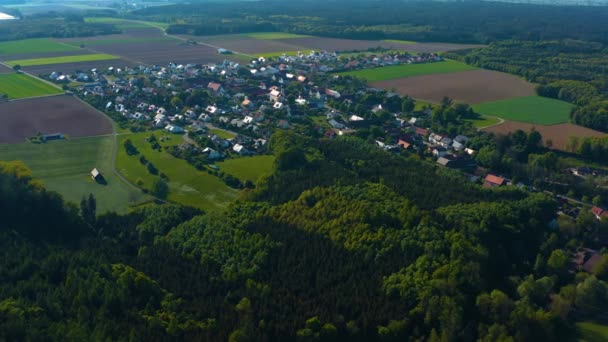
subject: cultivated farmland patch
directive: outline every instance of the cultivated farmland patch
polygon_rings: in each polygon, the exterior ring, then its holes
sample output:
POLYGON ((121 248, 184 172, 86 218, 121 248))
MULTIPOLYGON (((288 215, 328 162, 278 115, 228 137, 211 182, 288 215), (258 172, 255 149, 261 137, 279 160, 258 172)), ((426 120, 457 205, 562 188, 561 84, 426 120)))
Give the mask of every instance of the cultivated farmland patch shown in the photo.
POLYGON ((100 70, 106 69, 110 67, 118 68, 131 67, 139 65, 133 62, 122 59, 111 59, 113 60, 83 62, 59 64, 43 65, 24 67, 24 70, 35 75, 47 75, 53 72, 58 72, 69 73, 79 71, 88 71, 94 68, 100 70))
POLYGON ((17 99, 40 96, 59 94, 63 93, 62 90, 49 84, 24 74, 10 73, 0 74, 0 94, 5 94, 11 99, 17 99))
POLYGON ((507 134, 513 132, 519 129, 528 132, 533 128, 541 134, 545 144, 547 140, 551 140, 552 144, 552 148, 560 150, 566 150, 567 142, 570 137, 604 137, 608 135, 604 133, 580 126, 569 123, 560 124, 548 126, 512 121, 507 121, 503 123, 482 130, 486 132, 492 132, 496 134, 507 134))
POLYGON ((64 95, 29 99, 0 103, 0 119, 2 123, 0 127, 0 143, 20 143, 40 132, 44 134, 61 133, 71 138, 101 135, 112 133, 112 125, 107 117, 72 96, 64 95))
POLYGON ((112 44, 95 46, 94 50, 114 55, 118 55, 134 62, 146 64, 165 65, 169 63, 199 63, 203 64, 223 61, 228 56, 217 53, 217 49, 199 44, 195 45, 187 45, 183 43, 168 41, 159 41, 155 42, 127 44, 112 44))
POLYGON ((448 60, 440 62, 415 64, 407 64, 358 70, 339 73, 346 76, 346 75, 358 77, 365 79, 370 82, 380 81, 393 79, 397 79, 421 75, 450 73, 469 70, 475 70, 475 67, 459 62, 448 60))
POLYGON ((529 96, 491 102, 482 103, 472 106, 477 113, 496 116, 507 120, 525 122, 543 125, 550 125, 562 123, 569 121, 569 115, 574 105, 561 101, 539 96, 529 96))
POLYGON ((515 97, 530 96, 535 95, 535 85, 515 76, 488 70, 474 70, 444 74, 427 75, 373 82, 371 86, 388 89, 395 89, 398 93, 437 104, 445 95, 456 101, 473 104, 483 102, 507 99, 515 97))

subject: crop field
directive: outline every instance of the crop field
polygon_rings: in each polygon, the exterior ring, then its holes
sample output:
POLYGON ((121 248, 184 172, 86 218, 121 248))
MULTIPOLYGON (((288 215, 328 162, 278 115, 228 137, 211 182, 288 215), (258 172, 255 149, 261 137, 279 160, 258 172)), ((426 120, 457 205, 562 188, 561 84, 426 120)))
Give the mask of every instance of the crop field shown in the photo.
POLYGON ((305 48, 301 46, 283 43, 280 39, 276 39, 272 40, 268 39, 256 39, 239 35, 223 35, 221 36, 198 37, 196 36, 179 36, 187 39, 191 39, 227 49, 237 53, 250 54, 256 54, 273 53, 287 51, 293 51, 304 50, 305 48))
POLYGON ((483 129, 483 131, 506 135, 519 129, 528 132, 533 128, 541 134, 544 142, 551 140, 553 149, 565 151, 569 137, 573 136, 580 137, 606 137, 608 134, 600 132, 587 128, 569 123, 560 124, 547 126, 543 125, 536 125, 528 123, 512 121, 505 121, 507 122, 483 129))
POLYGON ((199 63, 203 64, 208 63, 220 62, 229 57, 229 55, 222 55, 217 53, 217 49, 203 45, 188 45, 181 42, 173 41, 158 41, 154 42, 126 44, 112 44, 96 46, 94 50, 110 54, 121 56, 128 60, 145 64, 165 65, 169 63, 199 63))
POLYGON ((59 64, 40 65, 25 67, 23 69, 30 73, 37 75, 47 75, 55 71, 58 72, 62 72, 66 73, 78 71, 87 71, 95 68, 99 70, 110 68, 108 67, 120 68, 137 66, 137 63, 121 59, 114 59, 112 60, 83 62, 59 64))
POLYGON ((225 161, 216 163, 220 170, 226 173, 234 176, 243 181, 249 180, 255 183, 261 176, 272 173, 275 158, 274 156, 266 155, 261 155, 259 156, 245 157, 229 159, 225 161))
POLYGON ((84 55, 63 56, 55 57, 41 58, 37 58, 17 60, 11 60, 6 62, 9 66, 19 65, 23 67, 32 66, 42 65, 61 64, 81 62, 99 61, 119 59, 120 57, 108 54, 86 54, 84 55))
POLYGON ((44 134, 61 133, 71 138, 103 135, 112 133, 112 125, 108 118, 94 109, 84 104, 74 97, 66 95, 60 96, 43 97, 0 103, 0 119, 2 123, 0 127, 0 143, 18 143, 25 142, 26 138, 33 136, 40 132, 44 134))
POLYGON ((473 106, 474 110, 479 113, 496 116, 507 120, 524 122, 543 125, 551 125, 568 122, 570 112, 574 106, 566 102, 538 96, 528 96, 492 102, 481 103, 473 106))
POLYGON ((258 32, 254 33, 246 33, 242 35, 244 36, 256 39, 265 40, 287 39, 294 38, 302 38, 311 37, 307 35, 294 34, 290 33, 278 32, 258 32))
POLYGON ((116 37, 105 39, 99 39, 77 40, 65 40, 66 44, 72 45, 77 47, 84 46, 93 46, 115 44, 123 44, 146 43, 156 42, 171 41, 176 41, 176 39, 168 37, 161 36, 157 37, 137 37, 124 36, 120 37, 116 37))
POLYGON ((447 60, 447 61, 417 64, 405 64, 393 66, 381 67, 344 72, 339 74, 359 77, 365 79, 370 82, 380 81, 432 74, 442 74, 470 70, 475 70, 476 68, 463 63, 447 60))
POLYGON ((442 52, 470 48, 479 47, 482 45, 460 44, 436 43, 419 43, 407 41, 399 41, 393 40, 385 41, 363 40, 358 40, 318 37, 308 37, 306 38, 293 38, 276 40, 285 44, 299 46, 305 49, 310 49, 332 51, 363 51, 371 48, 375 48, 379 47, 387 49, 394 49, 411 52, 442 52))
POLYGON ((32 54, 37 53, 62 52, 78 50, 78 48, 60 43, 50 39, 43 38, 41 39, 30 39, 4 42, 0 42, 0 55, 32 54))
POLYGON ((60 193, 66 200, 78 203, 83 196, 93 195, 97 198, 98 213, 109 211, 126 212, 128 207, 151 199, 140 191, 123 182, 112 170, 112 161, 113 141, 112 137, 93 137, 70 140, 55 141, 42 144, 25 143, 8 145, 0 143, 0 161, 22 160, 32 169, 34 177, 42 180, 48 189, 60 193), (93 168, 98 168, 102 173, 107 184, 99 184, 92 180, 90 173, 93 168))
POLYGON ((282 56, 284 54, 290 56, 297 56, 299 52, 300 53, 307 54, 311 52, 313 50, 296 50, 292 51, 278 51, 274 52, 262 53, 255 54, 256 57, 259 57, 274 58, 282 56))
POLYGON ((578 342, 603 342, 608 340, 608 326, 594 323, 586 322, 576 323, 577 328, 579 337, 578 342))
POLYGON ((11 99, 19 99, 39 96, 59 94, 64 92, 59 88, 46 83, 24 74, 10 73, 6 73, 4 74, 0 74, 0 94, 6 94, 11 99))
MULTIPOLYGON (((150 136, 152 132, 132 134, 119 136, 119 144, 117 162, 117 170, 133 184, 140 183, 143 188, 150 189, 154 181, 160 178, 149 173, 144 165, 139 160, 142 155, 161 172, 167 175, 169 179, 168 183, 170 189, 168 200, 185 205, 207 210, 222 208, 236 198, 238 191, 229 187, 219 178, 206 172, 199 171, 184 160, 175 158, 165 151, 160 152, 152 149, 146 138, 150 136), (139 151, 139 155, 133 156, 128 156, 123 146, 125 140, 130 139, 139 151)), ((171 135, 161 132, 153 132, 157 138, 165 137, 169 139, 161 143, 162 146, 177 145, 182 142, 182 137, 178 135, 171 135)))
POLYGON ((399 94, 407 95, 433 103, 439 103, 444 96, 448 96, 458 102, 462 102, 471 104, 535 95, 535 85, 515 76, 494 71, 476 70, 451 73, 420 76, 375 82, 370 84, 375 87, 389 89, 395 89, 399 94))

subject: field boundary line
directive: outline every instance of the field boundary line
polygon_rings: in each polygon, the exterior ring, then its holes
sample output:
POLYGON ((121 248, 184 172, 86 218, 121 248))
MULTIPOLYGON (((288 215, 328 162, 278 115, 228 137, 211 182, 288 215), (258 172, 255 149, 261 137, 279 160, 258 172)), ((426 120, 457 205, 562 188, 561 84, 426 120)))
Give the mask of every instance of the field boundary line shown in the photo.
POLYGON ((499 120, 499 122, 497 123, 478 128, 478 131, 495 126, 502 124, 506 122, 506 120, 499 117, 494 116, 490 115, 485 115, 484 113, 485 116, 494 118, 499 120))

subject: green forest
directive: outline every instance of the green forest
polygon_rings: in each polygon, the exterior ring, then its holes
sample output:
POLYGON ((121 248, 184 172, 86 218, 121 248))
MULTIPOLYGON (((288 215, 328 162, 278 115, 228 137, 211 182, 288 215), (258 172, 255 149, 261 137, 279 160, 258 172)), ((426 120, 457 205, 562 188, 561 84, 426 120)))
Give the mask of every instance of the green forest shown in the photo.
POLYGON ((608 47, 602 43, 571 40, 531 41, 523 41, 511 40, 507 41, 496 42, 485 48, 457 51, 446 53, 445 57, 456 59, 482 68, 501 71, 522 76, 531 82, 539 84, 537 91, 539 95, 569 102, 578 105, 571 114, 571 122, 608 133, 608 70, 606 66, 608 62, 608 47))
POLYGON ((278 131, 269 142, 276 158, 272 174, 260 180, 225 211, 208 213, 171 204, 142 206, 125 215, 96 213, 96 199, 90 195, 77 204, 64 202, 57 194, 45 190, 22 162, 0 162, 0 309, 0 335, 6 340, 118 340, 268 341, 281 340, 320 341, 532 341, 576 340, 574 319, 590 321, 600 317, 608 301, 608 256, 604 256, 593 275, 570 272, 570 252, 580 246, 595 248, 608 227, 583 212, 575 222, 555 225, 556 202, 542 193, 532 194, 516 188, 486 189, 469 182, 462 174, 418 160, 417 155, 401 156, 380 150, 358 138, 344 137, 334 140, 320 140, 278 131))

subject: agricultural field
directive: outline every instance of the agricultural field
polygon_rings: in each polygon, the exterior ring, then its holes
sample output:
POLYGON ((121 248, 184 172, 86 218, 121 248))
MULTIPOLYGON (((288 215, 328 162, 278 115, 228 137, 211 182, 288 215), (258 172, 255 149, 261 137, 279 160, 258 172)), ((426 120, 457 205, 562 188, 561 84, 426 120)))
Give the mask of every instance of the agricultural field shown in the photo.
POLYGON ((578 341, 583 342, 603 342, 608 340, 608 326, 589 322, 582 322, 576 324, 577 329, 579 337, 578 341))
POLYGON ((528 132, 533 128, 541 134, 543 138, 543 142, 546 145, 547 140, 551 140, 551 148, 559 150, 566 151, 568 139, 573 136, 580 137, 606 137, 608 134, 600 132, 587 128, 569 123, 560 124, 547 126, 543 125, 536 125, 528 123, 512 121, 506 121, 506 122, 483 129, 483 131, 506 135, 519 129, 528 132))
POLYGON ((402 78, 370 83, 375 87, 387 89, 395 89, 399 94, 411 96, 415 98, 434 103, 439 103, 443 97, 447 96, 458 102, 473 104, 483 102, 493 101, 535 95, 535 85, 515 76, 499 72, 479 69, 477 70, 402 78))
POLYGON ((292 51, 279 51, 275 52, 261 53, 255 54, 256 57, 259 57, 274 58, 282 56, 283 54, 291 56, 295 56, 299 53, 307 54, 311 52, 313 50, 296 50, 292 51))
POLYGON ((71 40, 65 40, 65 43, 71 45, 78 47, 83 46, 85 47, 90 46, 106 45, 115 44, 126 44, 143 43, 147 43, 169 41, 176 41, 176 39, 169 37, 162 36, 156 37, 141 37, 121 36, 103 39, 71 40))
POLYGON ((221 169, 219 170, 236 177, 242 181, 249 180, 255 183, 262 175, 270 174, 273 170, 275 157, 270 155, 259 155, 261 156, 243 157, 230 159, 215 164, 221 169))
POLYGON ((50 39, 42 38, 40 39, 30 39, 4 42, 0 42, 0 55, 7 56, 21 54, 32 54, 56 52, 64 52, 78 50, 78 48, 73 46, 67 45, 50 39))
POLYGON ((504 100, 482 103, 474 105, 473 108, 476 112, 499 117, 508 120, 544 125, 551 125, 568 122, 570 112, 574 106, 566 102, 538 96, 527 96, 504 100))
POLYGON ((111 59, 113 60, 95 61, 83 62, 59 64, 40 65, 25 67, 23 69, 32 74, 37 75, 47 75, 53 72, 60 72, 69 73, 79 71, 87 71, 95 68, 99 70, 106 69, 110 67, 119 68, 138 66, 140 64, 122 59, 111 59))
POLYGON ((394 41, 357 40, 319 37, 309 37, 305 38, 297 38, 281 39, 276 41, 286 44, 299 46, 304 49, 310 49, 332 51, 364 51, 371 48, 377 48, 394 49, 416 53, 442 52, 469 48, 480 47, 480 45, 439 43, 418 43, 407 41, 394 41))
MULTIPOLYGON (((175 158, 165 151, 155 151, 145 139, 150 136, 152 132, 135 134, 127 134, 119 136, 117 163, 116 167, 121 174, 134 184, 140 184, 142 188, 150 189, 159 176, 151 175, 140 161, 142 155, 161 172, 167 175, 169 179, 168 183, 170 191, 167 200, 206 210, 220 209, 225 207, 238 196, 238 191, 227 186, 220 178, 203 171, 199 171, 184 160, 175 158), (128 156, 123 145, 127 138, 131 140, 140 153, 135 156, 128 156)), ((163 138, 168 140, 160 142, 161 146, 179 145, 182 141, 182 136, 159 132, 154 132, 155 136, 159 139, 163 138)))
POLYGON ((61 133, 71 138, 112 134, 112 124, 109 119, 95 109, 83 103, 70 95, 57 96, 43 97, 0 103, 0 119, 2 123, 0 127, 0 143, 20 143, 40 132, 44 134, 61 133))
POLYGON ((365 69, 340 73, 340 75, 349 76, 355 76, 365 79, 370 82, 380 81, 432 74, 442 74, 476 69, 475 67, 459 62, 448 60, 440 62, 417 64, 407 64, 369 69, 365 69))
POLYGON ((28 143, 14 144, 0 144, 0 160, 6 161, 19 160, 25 162, 32 171, 34 177, 41 180, 49 190, 58 192, 67 200, 78 204, 82 197, 93 194, 97 200, 98 214, 109 211, 126 212, 129 206, 152 200, 149 196, 144 195, 141 191, 123 182, 113 171, 112 163, 113 137, 95 137, 55 141, 39 144, 28 143), (90 173, 93 168, 98 168, 102 173, 107 184, 99 184, 92 180, 90 173))
POLYGON ((254 33, 246 33, 242 35, 244 36, 256 39, 265 40, 287 39, 296 38, 302 38, 311 37, 307 35, 294 34, 290 33, 278 32, 258 32, 254 33))
POLYGON ((43 65, 62 64, 82 62, 100 61, 109 60, 113 60, 121 58, 119 57, 108 54, 86 54, 82 55, 62 56, 56 57, 38 58, 15 60, 11 60, 6 62, 7 65, 12 66, 19 65, 23 67, 43 65))
POLYGON ((5 94, 11 99, 18 99, 49 95, 61 94, 64 92, 59 88, 24 74, 10 73, 3 74, 0 74, 0 94, 5 94))
POLYGON ((483 115, 480 115, 480 117, 476 119, 466 119, 465 121, 471 122, 475 128, 481 129, 501 123, 501 119, 495 117, 483 115))

